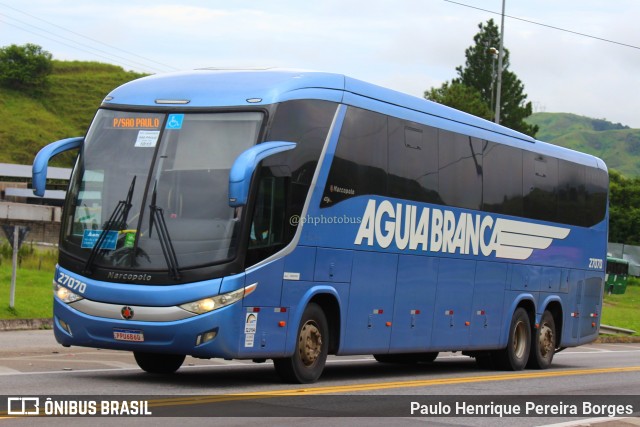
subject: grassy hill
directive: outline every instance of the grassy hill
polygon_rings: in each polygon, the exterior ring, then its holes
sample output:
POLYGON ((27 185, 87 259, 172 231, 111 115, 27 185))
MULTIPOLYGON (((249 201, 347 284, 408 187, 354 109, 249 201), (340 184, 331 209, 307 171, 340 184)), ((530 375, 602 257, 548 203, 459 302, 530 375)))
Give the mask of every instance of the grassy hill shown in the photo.
POLYGON ((567 113, 534 113, 527 121, 540 127, 537 138, 543 141, 595 155, 603 159, 609 168, 616 170, 628 177, 640 177, 640 129, 632 129, 619 123, 615 124, 601 119, 594 119, 567 113))
MULTIPOLYGON (((40 148, 50 142, 67 137, 84 135, 102 99, 114 88, 124 83, 143 76, 137 73, 128 72, 117 66, 94 62, 54 61, 54 70, 50 78, 50 88, 42 95, 32 96, 18 91, 0 88, 0 141, 0 163, 31 164, 35 155, 40 148)), ((614 169, 629 177, 640 177, 640 129, 631 129, 621 124, 565 113, 536 113, 526 120, 540 127, 537 138, 544 141, 596 155, 604 159, 610 169, 614 169)), ((70 166, 75 153, 67 153, 53 160, 53 165, 70 166)))
MULTIPOLYGON (((128 72, 117 66, 93 62, 61 61, 54 61, 54 70, 50 78, 50 88, 40 95, 30 96, 21 92, 0 87, 0 115, 4 118, 0 122, 0 163, 31 164, 35 155, 40 148, 50 142, 67 137, 84 135, 98 107, 105 96, 114 88, 126 82, 142 76, 136 73, 128 72)), ((62 166, 69 166, 75 154, 61 155, 52 163, 62 166)))

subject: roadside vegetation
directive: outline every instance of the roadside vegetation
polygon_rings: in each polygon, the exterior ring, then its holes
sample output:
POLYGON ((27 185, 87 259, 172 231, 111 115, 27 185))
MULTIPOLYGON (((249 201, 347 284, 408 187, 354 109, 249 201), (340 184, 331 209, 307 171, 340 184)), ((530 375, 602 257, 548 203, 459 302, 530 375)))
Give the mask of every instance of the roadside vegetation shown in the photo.
MULTIPOLYGON (((0 113, 4 120, 0 121, 0 145, 4 148, 0 152, 0 163, 30 164, 40 148, 49 143, 63 138, 85 135, 97 107, 108 93, 114 88, 132 80, 143 76, 143 74, 127 71, 118 66, 94 62, 74 61, 61 61, 53 59, 49 53, 37 45, 28 44, 23 46, 11 45, 0 49, 0 113)), ((53 166, 71 167, 76 153, 63 153, 52 160, 53 166)))
POLYGON ((13 309, 9 307, 12 270, 12 250, 9 244, 5 242, 0 248, 0 319, 24 319, 47 318, 52 317, 52 284, 57 256, 57 249, 39 249, 27 243, 21 247, 18 260, 19 267, 16 276, 15 305, 13 309))
POLYGON ((604 298, 601 323, 608 325, 628 329, 635 330, 634 336, 640 336, 640 279, 631 277, 629 280, 625 294, 619 294, 605 295, 604 298))

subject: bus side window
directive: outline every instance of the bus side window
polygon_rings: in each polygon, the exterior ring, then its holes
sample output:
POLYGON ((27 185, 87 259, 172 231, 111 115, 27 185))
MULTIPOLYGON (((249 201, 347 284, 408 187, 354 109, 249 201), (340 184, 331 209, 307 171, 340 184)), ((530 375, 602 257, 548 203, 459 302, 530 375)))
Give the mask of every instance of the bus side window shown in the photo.
POLYGON ((439 172, 438 183, 439 195, 445 205, 477 210, 481 208, 482 202, 482 186, 483 178, 482 161, 483 141, 474 137, 440 129, 438 133, 438 156, 439 172))
POLYGON ((492 142, 485 142, 483 149, 483 210, 490 212, 516 216, 523 216, 523 182, 522 178, 523 172, 523 155, 521 149, 492 142), (506 175, 510 179, 505 179, 506 175))
POLYGON ((442 203, 438 193, 438 132, 436 128, 389 117, 388 176, 389 196, 402 199, 430 203, 442 203))
POLYGON ((323 208, 330 207, 349 198, 365 195, 374 195, 387 196, 387 178, 388 130, 387 117, 378 113, 350 106, 345 117, 320 206, 323 208))
POLYGON ((571 224, 583 226, 590 226, 590 218, 587 212, 587 198, 586 177, 585 179, 586 170, 585 166, 562 160, 559 161, 558 192, 557 198, 558 208, 556 221, 567 224, 571 224))
POLYGON ((254 208, 251 226, 249 244, 249 249, 258 248, 276 247, 284 243, 286 200, 285 182, 287 178, 283 177, 267 176, 262 175, 260 179, 258 187, 258 192, 254 208))
POLYGON ((547 221, 557 221, 558 159, 536 153, 525 151, 523 159, 523 194, 524 198, 523 203, 525 217, 547 221))

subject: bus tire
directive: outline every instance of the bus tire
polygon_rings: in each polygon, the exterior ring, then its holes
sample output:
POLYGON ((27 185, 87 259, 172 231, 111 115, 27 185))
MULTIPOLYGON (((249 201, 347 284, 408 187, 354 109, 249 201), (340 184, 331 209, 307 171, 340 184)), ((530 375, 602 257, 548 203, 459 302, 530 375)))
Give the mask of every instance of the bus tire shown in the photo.
POLYGON ((373 356, 375 360, 381 363, 406 364, 429 363, 433 362, 438 356, 438 352, 427 352, 423 353, 413 353, 391 354, 374 354, 373 356))
POLYGON ((557 336, 556 333, 555 322, 553 316, 549 311, 545 310, 542 316, 539 326, 532 335, 531 351, 527 367, 535 369, 547 369, 551 364, 555 353, 557 336))
POLYGON ((139 367, 147 373, 156 374, 171 374, 177 371, 181 366, 185 359, 185 355, 140 352, 134 352, 134 357, 139 367))
POLYGON ((513 371, 521 370, 525 368, 529 357, 531 342, 531 331, 530 320, 527 311, 523 308, 519 306, 514 313, 510 325, 508 343, 506 348, 496 353, 494 360, 497 369, 513 371))
POLYGON ((274 366, 277 373, 283 381, 290 383, 312 383, 318 380, 323 371, 328 353, 329 336, 328 323, 322 309, 316 303, 309 303, 304 312, 297 333, 297 340, 294 353, 291 357, 274 359, 274 366))

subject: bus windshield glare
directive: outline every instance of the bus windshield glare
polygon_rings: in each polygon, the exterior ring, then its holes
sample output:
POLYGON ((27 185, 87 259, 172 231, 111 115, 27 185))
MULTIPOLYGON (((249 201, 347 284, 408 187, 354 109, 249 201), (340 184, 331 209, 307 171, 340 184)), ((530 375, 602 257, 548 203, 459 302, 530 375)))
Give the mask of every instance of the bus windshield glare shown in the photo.
POLYGON ((239 212, 229 207, 227 191, 230 168, 238 155, 256 143, 263 117, 262 113, 252 112, 171 114, 128 112, 103 109, 99 111, 89 131, 70 184, 70 193, 65 210, 61 247, 71 255, 84 260, 94 255, 90 267, 160 270, 172 269, 168 258, 174 257, 181 268, 219 263, 236 257, 237 229, 240 223, 239 212), (167 256, 166 244, 171 245, 171 255, 167 256))

